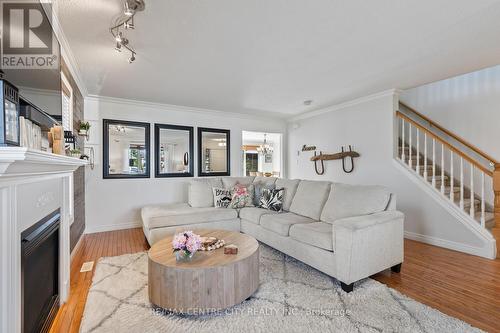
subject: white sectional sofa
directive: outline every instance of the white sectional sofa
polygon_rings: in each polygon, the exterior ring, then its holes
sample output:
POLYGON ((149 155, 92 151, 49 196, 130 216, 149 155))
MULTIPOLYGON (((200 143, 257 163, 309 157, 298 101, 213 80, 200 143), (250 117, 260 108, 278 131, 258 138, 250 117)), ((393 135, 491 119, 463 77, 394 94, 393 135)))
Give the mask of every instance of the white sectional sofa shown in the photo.
POLYGON ((188 203, 145 206, 141 212, 144 233, 149 243, 153 244, 167 235, 187 229, 206 228, 234 230, 251 235, 260 241, 317 269, 339 280, 344 291, 349 292, 353 290, 353 283, 390 267, 394 272, 399 272, 403 258, 403 225, 404 215, 396 209, 395 196, 382 186, 356 186, 323 181, 293 180, 259 177, 225 177, 221 178, 194 178, 189 182, 188 203), (277 212, 255 207, 246 207, 239 210, 214 207, 212 187, 232 188, 236 183, 249 184, 275 184, 276 188, 284 188, 283 212, 277 212))

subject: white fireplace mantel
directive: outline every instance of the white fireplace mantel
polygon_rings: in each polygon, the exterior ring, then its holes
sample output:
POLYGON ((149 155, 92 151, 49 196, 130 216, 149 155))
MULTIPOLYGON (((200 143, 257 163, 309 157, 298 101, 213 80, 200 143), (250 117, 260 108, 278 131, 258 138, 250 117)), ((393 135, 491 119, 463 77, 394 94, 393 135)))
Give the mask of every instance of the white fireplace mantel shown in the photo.
POLYGON ((70 226, 73 220, 73 173, 77 168, 89 164, 84 160, 18 147, 0 147, 0 296, 0 332, 10 332, 17 333, 21 332, 21 233, 28 228, 55 210, 60 208, 61 218, 60 222, 59 291, 60 300, 63 304, 69 296, 70 262, 70 226))

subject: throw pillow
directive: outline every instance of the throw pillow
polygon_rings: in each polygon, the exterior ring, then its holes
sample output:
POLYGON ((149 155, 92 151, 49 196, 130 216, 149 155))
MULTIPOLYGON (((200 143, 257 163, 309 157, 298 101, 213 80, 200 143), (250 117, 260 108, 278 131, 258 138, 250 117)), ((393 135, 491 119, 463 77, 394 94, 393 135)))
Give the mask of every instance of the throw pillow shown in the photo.
POLYGON ((231 190, 220 188, 213 188, 213 190, 214 206, 220 208, 228 208, 228 207, 231 203, 231 190))
POLYGON ((252 199, 253 185, 250 185, 246 186, 242 184, 236 184, 233 188, 231 204, 230 203, 231 208, 242 208, 246 206, 252 206, 252 199))
POLYGON ((267 189, 272 190, 270 189, 275 189, 275 185, 273 184, 266 184, 261 182, 253 184, 255 189, 254 192, 253 204, 258 207, 260 205, 260 201, 262 194, 263 189, 267 189))
POLYGON ((284 187, 279 189, 262 189, 262 195, 260 201, 260 207, 270 210, 280 212, 283 210, 283 203, 284 187))

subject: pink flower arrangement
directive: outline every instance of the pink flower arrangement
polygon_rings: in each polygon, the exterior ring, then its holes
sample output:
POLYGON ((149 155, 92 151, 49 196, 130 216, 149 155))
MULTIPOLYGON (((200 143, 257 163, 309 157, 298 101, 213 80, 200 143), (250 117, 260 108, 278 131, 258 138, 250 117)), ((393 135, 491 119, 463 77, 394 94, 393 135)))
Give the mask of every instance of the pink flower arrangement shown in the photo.
POLYGON ((186 232, 179 233, 175 235, 172 242, 173 250, 175 252, 180 251, 184 251, 188 254, 193 254, 200 249, 201 245, 201 237, 195 234, 191 231, 184 231, 186 232))

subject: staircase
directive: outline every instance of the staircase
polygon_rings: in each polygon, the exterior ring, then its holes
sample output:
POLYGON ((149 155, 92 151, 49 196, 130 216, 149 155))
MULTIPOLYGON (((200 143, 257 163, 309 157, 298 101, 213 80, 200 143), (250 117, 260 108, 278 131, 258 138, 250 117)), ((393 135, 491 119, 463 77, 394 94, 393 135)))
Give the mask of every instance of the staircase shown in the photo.
POLYGON ((398 122, 398 146, 396 159, 428 186, 440 194, 441 198, 460 211, 461 216, 475 227, 479 227, 489 231, 497 241, 497 258, 500 258, 500 164, 494 159, 456 135, 401 102, 400 109, 396 114, 398 122))

